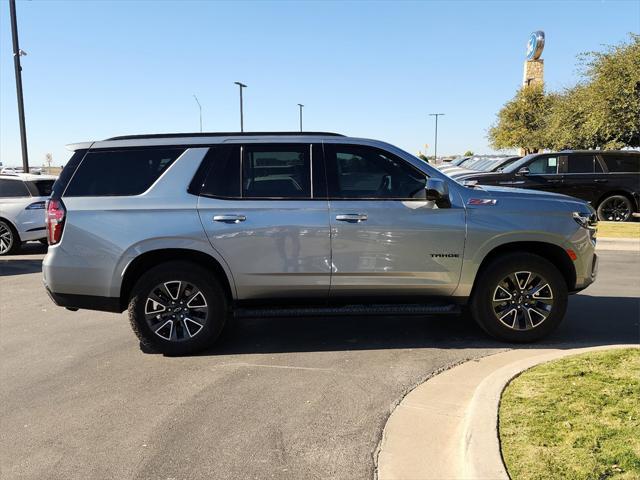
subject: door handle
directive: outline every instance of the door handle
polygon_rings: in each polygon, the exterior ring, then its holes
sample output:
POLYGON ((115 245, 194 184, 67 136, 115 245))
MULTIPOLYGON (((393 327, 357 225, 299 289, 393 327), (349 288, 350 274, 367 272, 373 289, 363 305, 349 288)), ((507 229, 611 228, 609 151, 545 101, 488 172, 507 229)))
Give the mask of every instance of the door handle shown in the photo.
POLYGON ((563 181, 560 179, 550 179, 546 181, 549 183, 560 183, 563 181))
POLYGON ((243 222, 246 220, 246 216, 242 215, 232 214, 234 215, 214 215, 213 220, 217 222, 230 223, 238 223, 243 222))
POLYGON ((336 221, 342 221, 352 223, 359 223, 367 220, 367 218, 368 218, 366 214, 340 214, 336 215, 336 221))
POLYGON ((606 179, 595 179, 594 182, 597 183, 606 183, 609 181, 606 179))

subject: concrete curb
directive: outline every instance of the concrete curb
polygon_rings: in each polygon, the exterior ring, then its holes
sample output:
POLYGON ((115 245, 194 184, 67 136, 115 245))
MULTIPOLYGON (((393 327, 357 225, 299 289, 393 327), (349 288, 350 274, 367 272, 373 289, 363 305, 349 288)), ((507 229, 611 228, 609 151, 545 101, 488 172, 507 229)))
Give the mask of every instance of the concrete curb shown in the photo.
POLYGON ((377 476, 379 480, 443 479, 510 479, 502 461, 498 433, 498 408, 502 392, 509 381, 525 370, 541 363, 571 355, 604 349, 638 347, 638 345, 610 345, 596 347, 561 349, 536 349, 530 348, 507 351, 462 364, 433 377, 410 392, 393 411, 385 426, 377 460, 377 476))
POLYGON ((598 237, 596 244, 596 250, 614 250, 631 251, 640 252, 640 239, 626 238, 598 237))

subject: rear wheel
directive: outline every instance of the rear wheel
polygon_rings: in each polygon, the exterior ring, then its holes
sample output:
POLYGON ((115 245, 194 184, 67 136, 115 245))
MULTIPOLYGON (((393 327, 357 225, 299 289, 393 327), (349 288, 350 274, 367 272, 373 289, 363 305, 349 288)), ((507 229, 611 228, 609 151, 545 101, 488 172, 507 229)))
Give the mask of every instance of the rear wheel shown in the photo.
POLYGON ((228 315, 228 302, 225 294, 219 283, 210 272, 195 264, 188 262, 169 262, 155 267, 144 274, 135 285, 128 309, 131 325, 139 339, 144 351, 155 351, 170 355, 183 355, 197 352, 212 345, 221 333, 228 315))
POLYGON ((4 220, 0 220, 0 255, 9 255, 15 253, 19 250, 21 243, 18 233, 16 231, 10 223, 4 220))
POLYGON ((566 283, 562 275, 555 266, 545 259, 536 255, 525 253, 513 253, 493 261, 480 275, 477 280, 471 304, 472 314, 477 323, 489 334, 501 340, 511 342, 531 342, 546 336, 560 324, 566 312, 568 292, 566 283))
POLYGON ((598 219, 602 221, 610 221, 623 222, 629 220, 633 212, 632 202, 626 197, 622 195, 612 195, 603 200, 598 207, 597 211, 598 219))

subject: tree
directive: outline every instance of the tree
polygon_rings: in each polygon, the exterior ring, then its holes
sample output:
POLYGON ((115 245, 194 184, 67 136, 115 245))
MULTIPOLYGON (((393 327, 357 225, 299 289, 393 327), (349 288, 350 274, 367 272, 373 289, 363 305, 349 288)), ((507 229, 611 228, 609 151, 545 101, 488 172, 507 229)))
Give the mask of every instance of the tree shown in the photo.
POLYGON ((547 147, 549 142, 548 126, 550 109, 558 96, 551 94, 546 94, 542 86, 536 85, 530 85, 520 89, 512 100, 508 101, 498 114, 497 122, 489 129, 488 137, 492 146, 497 149, 518 148, 523 148, 526 154, 536 152, 547 147))
POLYGON ((465 157, 469 157, 474 155, 474 152, 470 150, 466 150, 462 156, 465 157))

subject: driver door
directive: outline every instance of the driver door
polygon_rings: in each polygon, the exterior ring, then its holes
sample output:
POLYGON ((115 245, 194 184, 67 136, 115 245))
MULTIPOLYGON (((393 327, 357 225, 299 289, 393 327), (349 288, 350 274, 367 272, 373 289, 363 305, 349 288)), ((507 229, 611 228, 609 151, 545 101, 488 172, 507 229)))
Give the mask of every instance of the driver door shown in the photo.
POLYGON ((324 150, 328 189, 332 252, 330 298, 375 296, 379 300, 430 295, 448 295, 456 288, 460 275, 465 237, 465 214, 462 205, 439 209, 434 203, 425 200, 426 175, 404 160, 384 150, 368 146, 324 143, 324 150))

